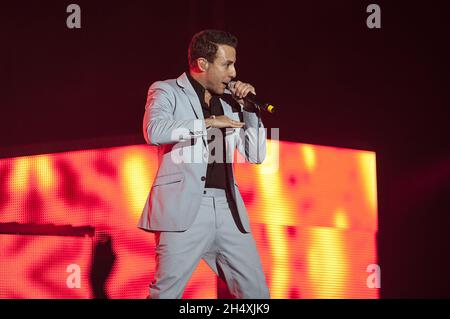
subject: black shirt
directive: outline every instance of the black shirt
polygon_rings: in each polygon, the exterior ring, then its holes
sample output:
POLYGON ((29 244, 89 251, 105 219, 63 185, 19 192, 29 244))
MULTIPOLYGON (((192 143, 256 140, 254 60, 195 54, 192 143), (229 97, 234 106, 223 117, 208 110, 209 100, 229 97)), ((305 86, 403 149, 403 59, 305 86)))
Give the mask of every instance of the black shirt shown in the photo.
MULTIPOLYGON (((226 158, 225 129, 221 129, 222 133, 222 137, 223 157, 221 162, 214 162, 208 163, 206 177, 205 188, 217 188, 229 191, 228 186, 232 184, 229 183, 231 168, 232 170, 231 163, 226 163, 226 158)), ((190 72, 186 72, 188 78, 199 98, 203 113, 204 119, 208 118, 212 115, 218 116, 224 114, 221 102, 220 101, 220 95, 212 94, 209 107, 205 101, 205 88, 188 73, 190 72)), ((210 156, 215 156, 215 148, 211 147, 211 143, 216 137, 214 134, 214 130, 208 130, 208 140, 210 156)))

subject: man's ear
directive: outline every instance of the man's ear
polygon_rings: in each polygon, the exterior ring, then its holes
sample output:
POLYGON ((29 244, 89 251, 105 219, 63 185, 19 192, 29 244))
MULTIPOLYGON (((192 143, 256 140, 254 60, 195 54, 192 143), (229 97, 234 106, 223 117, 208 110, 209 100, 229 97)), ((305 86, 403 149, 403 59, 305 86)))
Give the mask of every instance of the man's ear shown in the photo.
POLYGON ((197 61, 197 65, 200 70, 204 72, 208 70, 209 66, 209 62, 204 58, 198 58, 197 61))

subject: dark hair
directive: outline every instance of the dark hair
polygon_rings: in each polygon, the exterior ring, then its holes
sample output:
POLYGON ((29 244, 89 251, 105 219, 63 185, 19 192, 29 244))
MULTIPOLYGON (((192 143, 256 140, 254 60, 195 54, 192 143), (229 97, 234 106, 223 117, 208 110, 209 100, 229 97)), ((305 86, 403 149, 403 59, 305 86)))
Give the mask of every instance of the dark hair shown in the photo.
POLYGON ((197 59, 200 58, 204 58, 208 61, 212 63, 214 62, 218 48, 218 45, 228 45, 236 49, 237 45, 237 38, 233 35, 228 32, 219 30, 210 30, 204 30, 197 33, 193 36, 190 42, 188 52, 188 61, 190 67, 194 67, 197 59))

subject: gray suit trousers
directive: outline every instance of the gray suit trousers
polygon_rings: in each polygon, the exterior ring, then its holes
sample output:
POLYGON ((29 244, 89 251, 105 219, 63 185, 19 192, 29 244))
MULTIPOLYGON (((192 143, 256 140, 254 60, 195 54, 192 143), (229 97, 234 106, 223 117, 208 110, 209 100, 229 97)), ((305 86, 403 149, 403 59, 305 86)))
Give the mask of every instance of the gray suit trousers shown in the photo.
POLYGON ((156 270, 154 279, 150 286, 150 298, 154 299, 161 298, 168 299, 181 298, 186 285, 201 259, 204 259, 211 269, 227 283, 230 293, 237 298, 243 298, 266 299, 270 298, 260 259, 252 233, 241 233, 235 223, 227 202, 224 190, 211 188, 206 188, 201 203, 199 212, 194 222, 186 231, 178 232, 169 232, 165 231, 155 232, 156 252, 156 270))

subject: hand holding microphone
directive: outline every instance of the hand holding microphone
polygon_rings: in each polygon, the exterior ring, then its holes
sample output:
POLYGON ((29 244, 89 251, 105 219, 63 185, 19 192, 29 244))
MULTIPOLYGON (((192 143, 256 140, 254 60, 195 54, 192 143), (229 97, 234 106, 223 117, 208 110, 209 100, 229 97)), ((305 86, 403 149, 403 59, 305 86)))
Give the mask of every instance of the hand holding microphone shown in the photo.
POLYGON ((248 110, 248 111, 252 110, 252 107, 256 107, 260 109, 264 110, 270 113, 275 113, 275 107, 269 103, 263 102, 257 98, 255 88, 251 85, 249 83, 245 83, 240 81, 230 81, 228 84, 228 89, 232 92, 233 96, 237 101, 239 103, 244 105, 244 109, 248 110))
MULTIPOLYGON (((256 93, 255 89, 251 84, 238 81, 230 81, 227 86, 232 93, 233 98, 240 104, 243 104, 246 111, 252 112, 256 108, 264 110, 270 113, 275 113, 275 107, 269 103, 265 103, 260 100, 256 97, 256 93)), ((224 115, 218 116, 212 116, 209 118, 205 119, 205 124, 207 128, 242 128, 245 124, 245 123, 238 121, 233 120, 224 115)))

